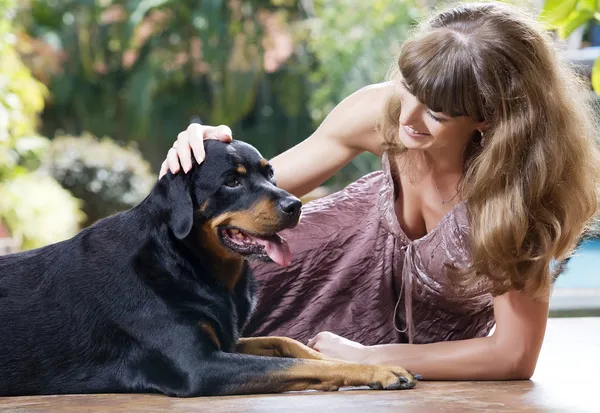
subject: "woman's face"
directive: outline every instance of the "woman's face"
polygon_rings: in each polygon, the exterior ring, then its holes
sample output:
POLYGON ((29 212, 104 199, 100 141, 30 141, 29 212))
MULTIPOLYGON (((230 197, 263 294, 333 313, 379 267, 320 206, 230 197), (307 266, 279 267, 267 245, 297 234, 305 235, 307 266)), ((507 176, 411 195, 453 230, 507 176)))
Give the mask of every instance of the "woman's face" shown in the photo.
POLYGON ((401 110, 399 122, 399 139, 404 146, 409 149, 427 150, 436 149, 460 150, 464 149, 476 130, 483 131, 484 122, 476 122, 473 118, 466 116, 452 117, 444 113, 434 112, 412 95, 402 82, 399 86, 399 95, 401 102, 401 110))

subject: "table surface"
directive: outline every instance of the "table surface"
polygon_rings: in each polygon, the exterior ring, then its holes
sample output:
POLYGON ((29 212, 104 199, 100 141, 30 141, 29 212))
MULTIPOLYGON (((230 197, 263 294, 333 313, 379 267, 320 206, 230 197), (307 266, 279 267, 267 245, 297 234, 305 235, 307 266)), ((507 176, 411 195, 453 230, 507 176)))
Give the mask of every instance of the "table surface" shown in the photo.
POLYGON ((530 381, 496 382, 420 382, 414 389, 401 391, 375 391, 348 389, 330 393, 309 391, 272 395, 239 396, 179 399, 156 395, 80 395, 0 398, 0 412, 122 412, 131 413, 206 412, 217 413, 230 412, 243 413, 256 412, 264 413, 285 411, 318 413, 323 412, 331 413, 438 412, 473 412, 477 411, 522 412, 600 412, 600 379, 597 374, 600 367, 600 318, 558 318, 550 320, 536 372, 530 381))

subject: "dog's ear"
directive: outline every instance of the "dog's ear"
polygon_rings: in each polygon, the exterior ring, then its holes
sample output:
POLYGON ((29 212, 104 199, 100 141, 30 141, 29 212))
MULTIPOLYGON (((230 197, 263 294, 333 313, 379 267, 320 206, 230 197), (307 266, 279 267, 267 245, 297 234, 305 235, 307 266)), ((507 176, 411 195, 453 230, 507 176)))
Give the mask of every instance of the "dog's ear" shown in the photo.
POLYGON ((172 175, 169 173, 158 182, 157 188, 164 213, 164 218, 167 224, 175 236, 179 239, 185 238, 191 231, 193 225, 194 213, 190 184, 192 174, 180 175, 172 175))

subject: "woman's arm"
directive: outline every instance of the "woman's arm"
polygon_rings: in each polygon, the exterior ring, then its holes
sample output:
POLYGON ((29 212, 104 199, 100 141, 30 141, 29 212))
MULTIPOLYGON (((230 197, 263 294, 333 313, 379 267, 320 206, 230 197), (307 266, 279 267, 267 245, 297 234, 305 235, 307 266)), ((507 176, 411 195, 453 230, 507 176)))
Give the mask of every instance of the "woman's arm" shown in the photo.
POLYGON ((279 186, 297 196, 302 196, 319 186, 337 172, 359 154, 366 151, 379 155, 381 150, 382 138, 376 131, 376 125, 383 113, 387 95, 391 84, 383 83, 365 87, 351 95, 337 105, 310 137, 271 160, 275 173, 275 177, 279 186))
MULTIPOLYGON (((310 137, 271 160, 278 186, 298 196, 302 196, 319 186, 359 154, 366 151, 379 154, 382 138, 376 131, 376 125, 383 113, 387 96, 392 84, 388 82, 369 86, 362 88, 339 103, 310 137)), ((186 172, 191 168, 191 152, 200 163, 204 158, 202 139, 219 139, 225 141, 230 141, 231 131, 227 126, 214 127, 193 124, 185 131, 179 134, 175 148, 171 149, 161 169, 161 176, 169 170, 174 173, 178 172, 181 165, 186 172)))
POLYGON ((528 379, 533 375, 545 332, 549 303, 535 300, 521 292, 509 292, 494 299, 494 312, 496 320, 496 330, 490 337, 425 344, 391 344, 366 347, 353 345, 349 343, 339 345, 342 341, 326 333, 320 343, 317 335, 308 345, 332 357, 346 358, 350 361, 380 364, 396 364, 421 375, 427 380, 499 380, 528 379), (338 342, 338 346, 332 345, 334 341, 338 342))

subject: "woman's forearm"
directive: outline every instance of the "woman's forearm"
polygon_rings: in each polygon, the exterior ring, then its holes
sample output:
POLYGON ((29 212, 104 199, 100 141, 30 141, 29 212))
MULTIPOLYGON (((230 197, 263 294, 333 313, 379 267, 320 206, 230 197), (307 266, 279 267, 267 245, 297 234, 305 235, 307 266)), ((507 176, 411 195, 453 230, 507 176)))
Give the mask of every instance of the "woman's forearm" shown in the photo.
POLYGON ((537 358, 536 353, 535 360, 531 360, 532 356, 516 349, 512 350, 506 346, 499 346, 494 336, 490 337, 425 344, 390 344, 365 347, 365 362, 376 364, 389 364, 401 366, 413 372, 422 375, 425 380, 502 380, 529 379, 533 372, 537 358))

